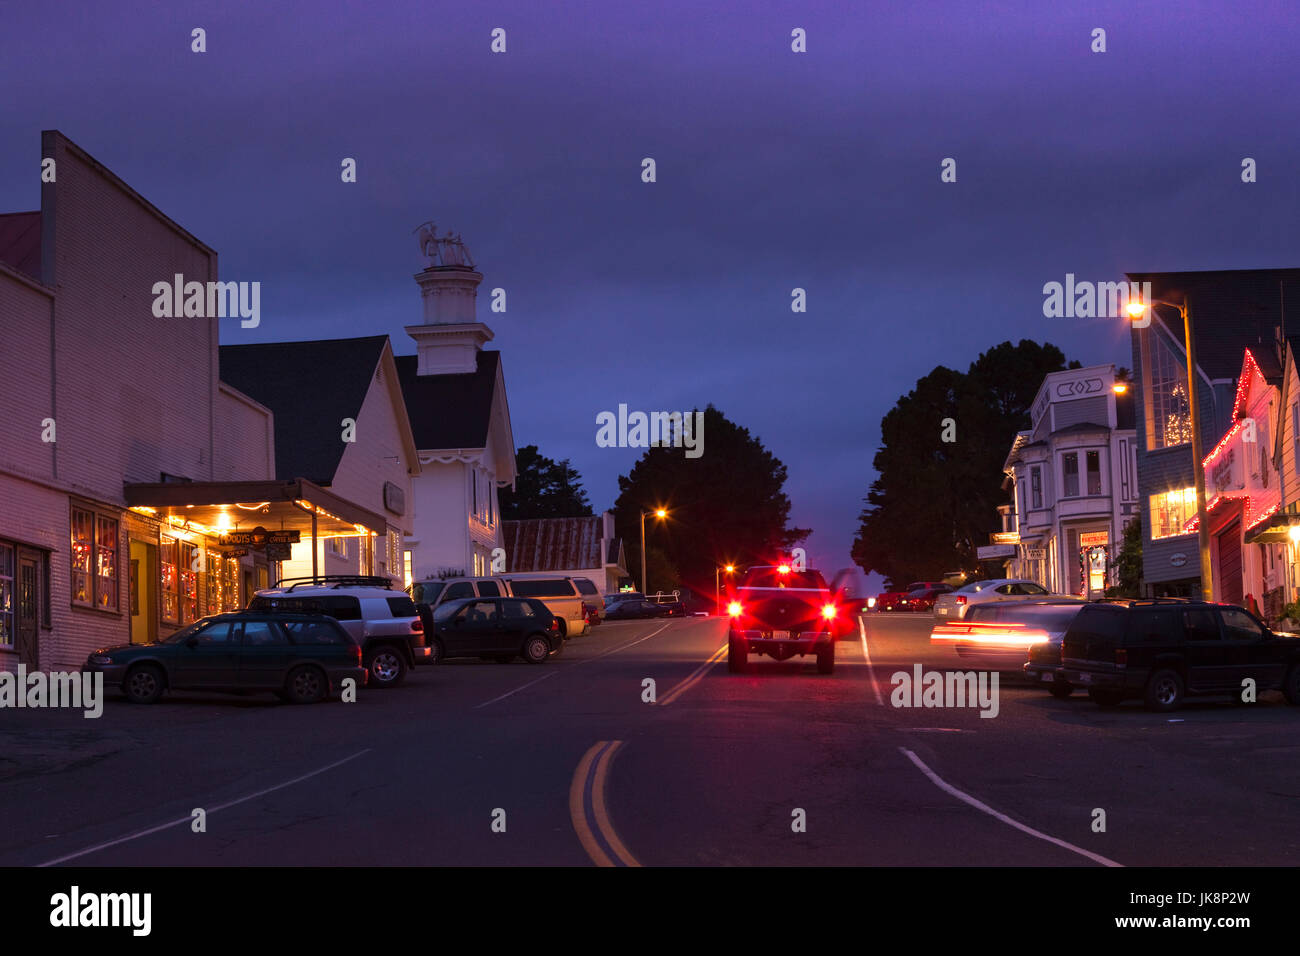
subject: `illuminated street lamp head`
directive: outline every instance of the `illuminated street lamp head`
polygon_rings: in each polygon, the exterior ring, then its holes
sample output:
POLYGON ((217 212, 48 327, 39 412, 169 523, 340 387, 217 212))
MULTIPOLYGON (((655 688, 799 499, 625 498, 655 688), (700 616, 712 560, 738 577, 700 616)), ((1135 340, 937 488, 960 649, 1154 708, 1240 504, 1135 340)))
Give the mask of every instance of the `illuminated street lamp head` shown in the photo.
POLYGON ((666 518, 668 513, 666 509, 662 508, 657 508, 654 512, 655 517, 661 519, 666 518))
POLYGON ((1127 312, 1130 317, 1136 319, 1141 318, 1145 313, 1147 309, 1147 304, 1139 300, 1132 300, 1127 305, 1127 312))
POLYGON ((1300 542, 1300 525, 1291 525, 1288 529, 1288 536, 1292 542, 1300 542))
POLYGON ((1112 389, 1116 394, 1122 394, 1126 393, 1128 386, 1126 382, 1118 381, 1113 384, 1112 389))
POLYGON ((727 564, 724 569, 726 573, 730 574, 734 572, 735 569, 733 564, 727 564))

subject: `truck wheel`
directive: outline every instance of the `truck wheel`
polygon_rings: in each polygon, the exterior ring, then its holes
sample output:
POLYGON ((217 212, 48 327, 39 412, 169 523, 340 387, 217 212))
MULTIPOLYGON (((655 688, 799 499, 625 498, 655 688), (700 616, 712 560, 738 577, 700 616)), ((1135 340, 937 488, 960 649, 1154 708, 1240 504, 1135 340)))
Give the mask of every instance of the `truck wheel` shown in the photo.
POLYGON ((817 652, 817 669, 820 674, 829 674, 834 672, 835 654, 834 644, 830 643, 826 648, 817 652))
POLYGON ((749 670, 748 649, 743 638, 729 636, 728 645, 728 671, 734 673, 744 673, 749 670))
POLYGON ((1149 680, 1145 694, 1145 705, 1148 710, 1159 712, 1167 712, 1175 710, 1181 705, 1184 694, 1184 684, 1182 678, 1175 670, 1163 669, 1155 672, 1149 680))
POLYGON ((1300 705, 1300 663, 1292 665, 1283 685, 1283 691, 1285 698, 1290 705, 1300 705))
POLYGON ((367 653, 365 664, 376 687, 381 688, 394 687, 401 683, 406 674, 407 665, 400 651, 392 644, 382 644, 367 653))

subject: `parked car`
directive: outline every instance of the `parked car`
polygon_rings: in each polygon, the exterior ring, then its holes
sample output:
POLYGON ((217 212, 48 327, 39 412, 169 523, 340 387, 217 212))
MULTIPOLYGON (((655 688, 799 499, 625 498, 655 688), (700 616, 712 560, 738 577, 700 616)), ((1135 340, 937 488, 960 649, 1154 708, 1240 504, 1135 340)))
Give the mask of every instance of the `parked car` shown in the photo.
POLYGON ((241 611, 206 617, 156 643, 122 645, 99 649, 90 654, 82 671, 103 674, 106 685, 118 685, 131 702, 146 704, 158 701, 167 690, 197 690, 239 693, 270 692, 290 703, 315 703, 340 690, 343 680, 354 679, 358 687, 366 685, 367 673, 362 664, 362 648, 345 629, 328 616, 241 611))
POLYGON ((645 594, 635 591, 624 591, 611 594, 604 594, 603 598, 607 607, 620 601, 634 598, 639 599, 645 599, 645 594))
POLYGON ((364 664, 370 674, 370 686, 389 689, 401 683, 412 666, 431 662, 431 652, 426 641, 425 627, 417 607, 408 595, 392 589, 392 581, 383 577, 355 575, 320 575, 279 580, 273 587, 257 591, 248 609, 266 613, 310 613, 325 614, 337 620, 362 648, 364 664))
POLYGON ((1254 679, 1257 691, 1281 689, 1289 703, 1300 706, 1300 639, 1275 635, 1246 609, 1233 605, 1171 599, 1102 602, 1083 607, 1064 635, 1061 675, 1070 684, 1088 688, 1089 697, 1101 707, 1113 707, 1127 699, 1141 699, 1150 711, 1176 710, 1187 696, 1225 694, 1240 699, 1245 679, 1254 679))
POLYGON ((584 595, 573 578, 560 574, 532 573, 497 576, 463 577, 444 580, 430 579, 413 584, 409 590, 416 603, 429 604, 434 611, 441 603, 471 597, 491 597, 508 596, 541 599, 556 617, 562 634, 566 638, 579 636, 587 630, 588 625, 582 607, 584 599, 589 600, 590 595, 584 595))
POLYGON ((665 612, 661 605, 644 597, 637 597, 624 599, 606 608, 606 620, 618 620, 651 618, 664 616, 665 612))
POLYGON ((900 609, 900 603, 910 593, 930 587, 948 587, 942 582, 915 582, 908 584, 905 588, 895 591, 883 592, 877 596, 874 608, 877 611, 895 611, 900 609))
POLYGON ((471 657, 508 662, 521 655, 529 663, 538 664, 561 652, 564 644, 557 620, 542 600, 510 598, 467 598, 441 603, 433 613, 435 627, 432 644, 435 661, 456 657, 471 657))
POLYGON ((990 602, 972 607, 962 621, 937 621, 931 633, 931 643, 951 645, 964 663, 981 668, 1028 676, 1036 682, 1047 681, 1054 696, 1069 696, 1073 687, 1057 677, 1061 654, 1061 643, 1065 630, 1086 602, 1081 599, 1062 599, 1058 601, 990 602), (1031 675, 1025 666, 1030 661, 1055 661, 1049 676, 1045 679, 1035 670, 1031 675))
POLYGON ((949 585, 940 584, 924 587, 908 592, 899 600, 897 609, 901 611, 917 612, 932 611, 937 597, 953 590, 949 585))
POLYGON ((1071 595, 1055 595, 1032 580, 1022 579, 992 579, 971 582, 955 590, 938 595, 933 604, 933 610, 936 617, 957 620, 963 619, 968 609, 978 604, 994 601, 1018 601, 1049 598, 1065 598, 1071 595))

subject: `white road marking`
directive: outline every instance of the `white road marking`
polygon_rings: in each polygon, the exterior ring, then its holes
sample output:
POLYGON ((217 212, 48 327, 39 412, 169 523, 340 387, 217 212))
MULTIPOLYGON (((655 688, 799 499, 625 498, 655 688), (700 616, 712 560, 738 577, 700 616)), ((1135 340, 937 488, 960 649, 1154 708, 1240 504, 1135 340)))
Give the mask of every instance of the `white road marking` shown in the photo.
POLYGON ((871 683, 879 704, 884 706, 884 700, 874 675, 874 668, 871 661, 868 648, 864 620, 859 615, 859 627, 862 649, 867 662, 871 683))
MULTIPOLYGON (((39 864, 39 867, 49 867, 176 826, 192 822, 193 816, 187 815, 181 818, 152 827, 39 864)), ((346 763, 369 752, 371 747, 350 756, 293 779, 216 806, 204 808, 209 815, 299 783, 346 763)))
MULTIPOLYGON (((599 659, 640 643, 658 634, 668 627, 671 622, 667 622, 656 630, 641 638, 616 647, 594 657, 575 662, 571 666, 575 667, 593 660, 599 659)), ((557 675, 560 671, 553 671, 490 700, 475 706, 475 709, 480 709, 505 699, 519 692, 557 675)))
POLYGON ((1032 836, 1076 853, 1107 867, 1124 867, 1122 864, 1036 830, 997 811, 973 797, 951 786, 936 774, 909 749, 901 747, 898 749, 939 788, 950 795, 1010 826, 1032 836))

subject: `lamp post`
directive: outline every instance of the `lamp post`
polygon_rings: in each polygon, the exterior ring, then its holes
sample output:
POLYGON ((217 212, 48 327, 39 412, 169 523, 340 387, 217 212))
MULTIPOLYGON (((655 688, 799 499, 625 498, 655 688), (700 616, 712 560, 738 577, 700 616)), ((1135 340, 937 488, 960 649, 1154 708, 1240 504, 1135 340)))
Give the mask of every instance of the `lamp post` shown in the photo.
POLYGON ((652 512, 640 511, 640 541, 642 581, 642 595, 647 593, 647 577, 645 543, 645 519, 648 514, 653 514, 657 519, 661 520, 667 517, 668 511, 662 507, 656 509, 652 512))
POLYGON ((715 605, 716 613, 720 615, 721 611, 720 580, 720 571, 725 571, 729 576, 734 573, 735 568, 733 564, 728 564, 721 568, 715 565, 715 605))
POLYGON ((1132 300, 1128 305, 1128 314, 1135 319, 1140 318, 1148 309, 1160 304, 1178 310, 1183 320, 1187 371, 1188 398, 1190 409, 1191 438, 1198 521, 1198 542, 1200 555, 1202 599, 1208 602, 1212 600, 1212 573, 1205 493, 1205 481, 1202 454, 1200 416, 1196 395, 1196 372, 1197 366, 1192 318, 1186 298, 1181 304, 1160 300, 1144 303, 1132 300))

